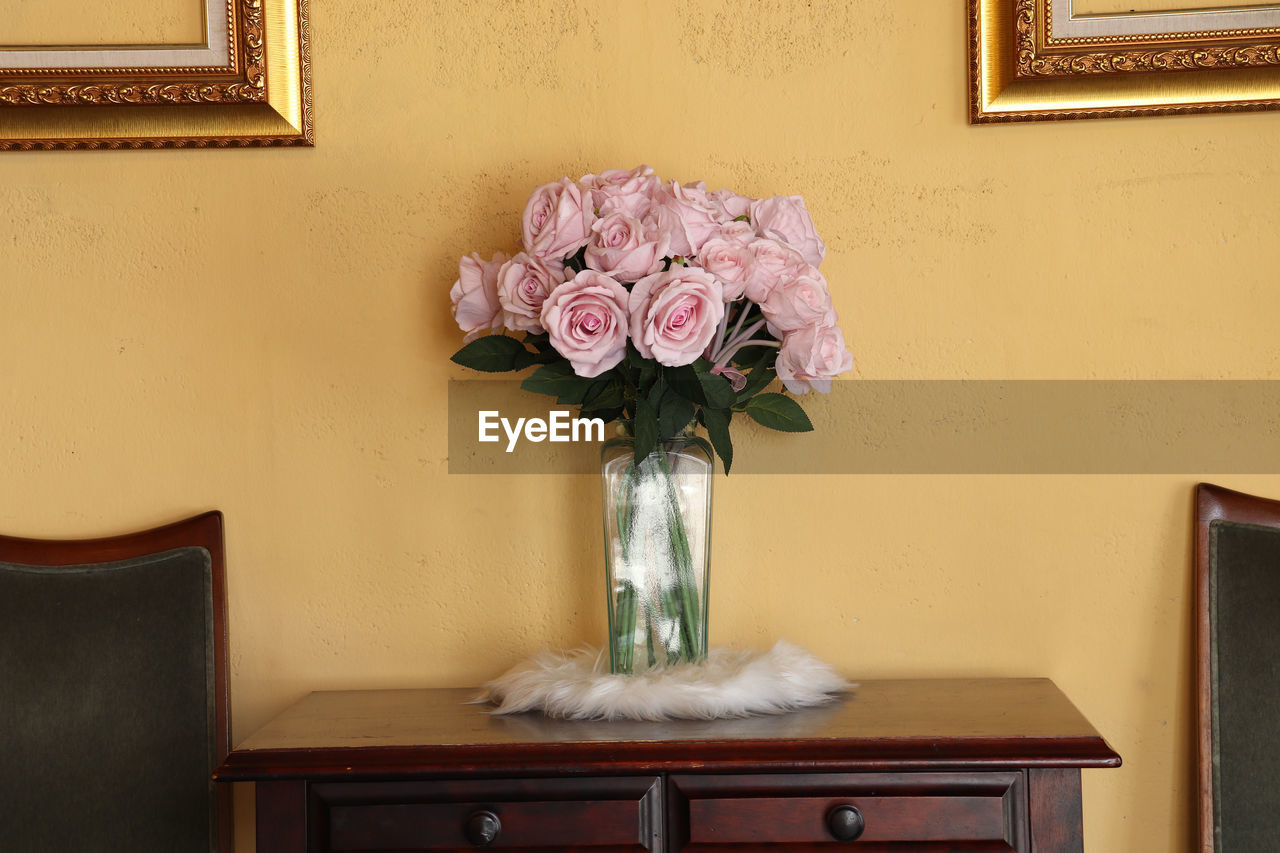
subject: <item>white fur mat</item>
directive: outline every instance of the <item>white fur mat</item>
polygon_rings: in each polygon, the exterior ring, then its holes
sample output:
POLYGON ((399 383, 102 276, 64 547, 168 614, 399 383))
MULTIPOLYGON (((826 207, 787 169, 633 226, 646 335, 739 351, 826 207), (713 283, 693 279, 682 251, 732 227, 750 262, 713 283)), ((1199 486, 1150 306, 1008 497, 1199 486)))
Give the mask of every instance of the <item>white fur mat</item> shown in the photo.
POLYGON ((712 648, 703 663, 679 665, 638 675, 611 675, 607 651, 585 649, 572 652, 542 651, 487 684, 479 701, 498 705, 493 713, 505 715, 537 710, 553 718, 577 720, 646 720, 739 718, 760 714, 779 714, 832 701, 835 693, 856 688, 810 652, 781 640, 771 650, 764 652, 712 648))

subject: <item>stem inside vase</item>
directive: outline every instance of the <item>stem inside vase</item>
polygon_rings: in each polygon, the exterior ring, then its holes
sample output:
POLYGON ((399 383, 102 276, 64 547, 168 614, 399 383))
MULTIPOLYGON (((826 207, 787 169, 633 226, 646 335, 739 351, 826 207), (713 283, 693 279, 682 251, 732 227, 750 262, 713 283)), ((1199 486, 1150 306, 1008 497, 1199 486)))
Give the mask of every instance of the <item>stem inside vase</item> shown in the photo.
POLYGON ((628 437, 607 441, 602 454, 602 471, 611 662, 614 673, 637 673, 656 667, 702 659, 706 655, 711 482, 713 455, 707 442, 693 435, 671 440, 638 464, 633 460, 633 444, 628 437))

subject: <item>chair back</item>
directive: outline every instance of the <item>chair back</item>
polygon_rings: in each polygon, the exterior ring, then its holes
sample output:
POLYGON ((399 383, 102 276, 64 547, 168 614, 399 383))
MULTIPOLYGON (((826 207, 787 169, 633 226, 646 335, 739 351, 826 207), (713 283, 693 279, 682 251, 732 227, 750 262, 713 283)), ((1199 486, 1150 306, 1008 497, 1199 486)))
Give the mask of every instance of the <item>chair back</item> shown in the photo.
POLYGON ((1200 849, 1203 853, 1275 853, 1280 836, 1280 812, 1275 795, 1280 789, 1280 502, 1201 483, 1196 492, 1195 545, 1195 642, 1198 730, 1200 849))
POLYGON ((52 541, 0 537, 0 824, 4 825, 3 849, 18 851, 155 851, 159 853, 211 853, 230 850, 230 799, 211 779, 212 770, 226 757, 230 744, 222 516, 213 512, 142 533, 96 540, 52 541))

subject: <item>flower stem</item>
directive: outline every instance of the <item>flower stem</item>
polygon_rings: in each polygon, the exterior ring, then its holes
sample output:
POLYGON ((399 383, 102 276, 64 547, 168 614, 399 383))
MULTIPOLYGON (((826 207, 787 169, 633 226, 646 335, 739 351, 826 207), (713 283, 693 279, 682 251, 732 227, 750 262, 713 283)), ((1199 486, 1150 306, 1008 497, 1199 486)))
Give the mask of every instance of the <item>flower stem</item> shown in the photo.
POLYGON ((695 579, 693 575, 691 550, 675 484, 674 472, 671 467, 665 450, 660 448, 658 453, 667 499, 667 511, 672 534, 671 550, 676 570, 676 582, 674 592, 677 599, 676 613, 682 637, 681 659, 694 661, 699 655, 698 628, 700 618, 695 579))
MULTIPOLYGON (((638 593, 633 583, 628 579, 623 579, 617 590, 614 609, 614 632, 616 657, 614 664, 615 671, 627 673, 632 672, 638 599, 638 593)), ((624 565, 629 561, 634 532, 632 528, 635 475, 635 463, 630 462, 623 474, 618 496, 617 515, 617 528, 622 560, 624 565)))
POLYGON ((738 335, 744 323, 746 318, 755 304, 748 301, 743 303, 744 305, 738 316, 733 330, 729 337, 733 338, 738 335))
POLYGON ((661 446, 639 463, 629 462, 618 480, 615 511, 619 567, 623 568, 612 589, 612 634, 614 671, 632 673, 641 630, 644 634, 650 666, 698 660, 702 652, 701 609, 689 538, 676 479, 679 467, 679 455, 669 456, 666 446, 661 446), (643 626, 637 625, 642 604, 644 611, 643 626))
POLYGON ((750 326, 745 330, 738 334, 723 346, 714 363, 714 369, 721 370, 729 363, 739 350, 749 345, 763 345, 780 347, 780 343, 771 339, 750 339, 752 335, 765 325, 765 320, 761 319, 750 326))
POLYGON ((710 361, 714 361, 716 344, 724 340, 729 318, 729 312, 727 306, 719 322, 717 332, 703 355, 710 361))
POLYGON ((720 332, 716 339, 721 341, 720 348, 708 359, 716 364, 723 356, 726 350, 739 335, 745 320, 753 307, 753 303, 744 300, 743 306, 739 312, 735 325, 731 333, 726 338, 725 331, 727 324, 728 314, 727 310, 721 322, 720 332))

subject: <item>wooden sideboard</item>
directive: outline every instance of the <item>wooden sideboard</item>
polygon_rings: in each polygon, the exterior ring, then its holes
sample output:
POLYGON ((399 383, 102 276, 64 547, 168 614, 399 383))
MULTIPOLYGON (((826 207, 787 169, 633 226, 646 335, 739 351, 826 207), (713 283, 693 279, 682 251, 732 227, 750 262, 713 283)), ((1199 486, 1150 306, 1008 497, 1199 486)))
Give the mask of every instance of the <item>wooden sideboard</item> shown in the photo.
POLYGON ((472 689, 388 690, 311 693, 243 742, 214 774, 218 781, 255 781, 258 853, 467 850, 474 847, 643 853, 831 850, 843 845, 865 852, 1015 851, 1019 853, 1079 853, 1083 850, 1080 769, 1118 767, 1121 759, 1055 685, 1045 678, 867 681, 829 706, 778 716, 709 722, 564 722, 533 715, 493 716, 481 705, 468 704, 472 689))

